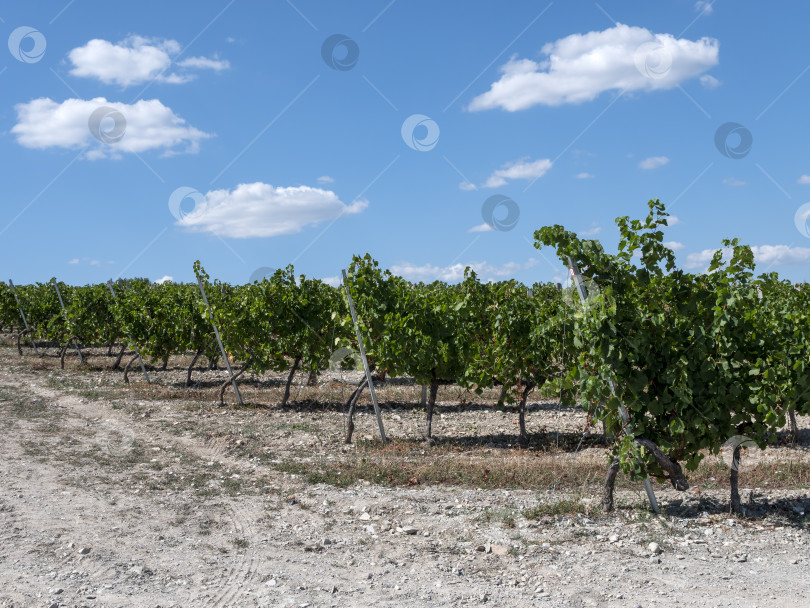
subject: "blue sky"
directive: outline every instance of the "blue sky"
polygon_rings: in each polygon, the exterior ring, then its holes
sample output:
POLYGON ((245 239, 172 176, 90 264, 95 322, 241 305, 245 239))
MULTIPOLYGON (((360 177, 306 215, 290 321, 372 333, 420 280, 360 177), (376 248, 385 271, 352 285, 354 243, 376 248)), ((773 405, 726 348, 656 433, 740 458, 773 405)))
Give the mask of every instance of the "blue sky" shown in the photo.
POLYGON ((678 220, 666 232, 682 266, 700 272, 723 238, 738 237, 755 248, 759 268, 798 281, 810 280, 810 241, 807 221, 810 196, 808 6, 717 1, 444 3, 408 0, 329 3, 304 1, 233 2, 62 2, 6 3, 0 6, 0 30, 9 43, 0 53, 0 164, 3 168, 0 273, 21 283, 57 278, 77 285, 133 276, 189 282, 197 258, 214 278, 244 283, 259 269, 295 265, 297 272, 334 281, 354 254, 370 253, 383 265, 413 280, 456 280, 470 264, 486 279, 560 280, 565 274, 550 250, 533 249, 532 234, 540 226, 558 223, 616 248, 615 216, 643 216, 649 198, 660 198, 678 220))

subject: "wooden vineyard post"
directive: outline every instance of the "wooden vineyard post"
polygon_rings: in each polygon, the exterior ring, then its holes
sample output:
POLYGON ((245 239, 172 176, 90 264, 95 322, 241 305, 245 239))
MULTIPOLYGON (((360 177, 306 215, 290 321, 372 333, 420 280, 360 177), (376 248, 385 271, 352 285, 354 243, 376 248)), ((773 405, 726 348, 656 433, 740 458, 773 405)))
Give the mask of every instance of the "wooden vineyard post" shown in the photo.
MULTIPOLYGON (((55 278, 53 277, 52 282, 56 290, 60 304, 67 321, 67 313, 58 284, 55 278)), ((84 364, 83 356, 74 338, 71 338, 74 347, 79 357, 81 364, 84 364)))
MULTIPOLYGON (((15 288, 13 283, 11 279, 9 279, 9 285, 13 295, 19 311, 22 318, 23 322, 26 332, 30 335, 31 331, 29 326, 24 312, 20 302, 17 296, 15 288)), ((37 349, 36 342, 33 336, 30 336, 32 345, 33 347, 34 353, 38 355, 38 351, 37 349)))
POLYGON ((232 370, 228 356, 225 350, 217 327, 207 299, 201 278, 198 277, 198 284, 204 302, 209 309, 209 315, 218 345, 229 375, 235 394, 240 405, 244 407, 244 404, 236 381, 232 370))
POLYGON ((421 405, 422 407, 426 407, 427 401, 427 394, 428 386, 426 385, 422 385, 421 388, 421 405))
MULTIPOLYGON (((580 273, 578 266, 572 257, 568 256, 568 262, 570 274, 573 280, 584 309, 586 305, 588 294, 580 273)), ((643 484, 646 492, 652 509, 656 514, 660 513, 659 506, 650 481, 649 477, 645 477, 643 484)), ((629 425, 629 416, 624 406, 619 406, 619 413, 625 425, 629 425)), ((611 381, 610 384, 611 392, 615 394, 616 390, 615 382, 611 381)))
MULTIPOLYGON (((142 372, 148 384, 151 384, 147 371, 144 364, 143 359, 137 346, 133 344, 133 348, 138 356, 142 372)), ((113 283, 111 279, 107 283, 113 299, 117 301, 117 298, 113 287, 113 283)))
POLYGON ((343 280, 352 319, 358 343, 360 353, 371 397, 377 420, 382 443, 387 443, 383 422, 373 383, 369 366, 363 343, 363 337, 358 322, 356 313, 351 294, 346 270, 342 269, 343 280))

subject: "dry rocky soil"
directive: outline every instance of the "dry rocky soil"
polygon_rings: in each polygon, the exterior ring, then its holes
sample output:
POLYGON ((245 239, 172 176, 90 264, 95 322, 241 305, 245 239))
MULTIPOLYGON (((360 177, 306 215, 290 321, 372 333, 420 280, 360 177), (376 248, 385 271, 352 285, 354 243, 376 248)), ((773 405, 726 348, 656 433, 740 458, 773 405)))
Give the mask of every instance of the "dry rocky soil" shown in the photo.
MULTIPOLYGON (((359 376, 334 372, 321 376, 317 386, 307 388, 305 374, 295 380, 290 404, 282 409, 280 378, 244 379, 245 408, 220 407, 216 399, 224 371, 194 371, 194 387, 186 389, 183 361, 171 361, 167 371, 151 370, 151 386, 137 372, 128 386, 101 350, 82 367, 71 356, 62 371, 52 348, 41 358, 26 350, 22 359, 8 339, 0 354, 0 606, 186 607, 321 606, 538 606, 543 607, 810 606, 810 495, 805 484, 810 436, 807 420, 800 419, 799 441, 745 456, 741 479, 748 517, 729 516, 727 482, 705 476, 685 494, 654 483, 663 514, 651 514, 639 484, 626 480, 618 492, 616 513, 602 514, 598 507, 598 491, 606 467, 605 446, 583 434, 588 424, 584 413, 548 402, 533 402, 527 421, 534 442, 527 451, 515 445, 515 414, 458 388, 442 387, 434 431, 440 442, 434 447, 418 442, 424 418, 417 386, 394 382, 379 387, 386 430, 395 448, 383 448, 376 440, 376 418, 362 397, 353 446, 345 445, 343 405, 359 376), (454 484, 428 482, 442 466, 467 470, 471 478, 454 484), (373 473, 381 462, 389 463, 378 479, 339 479, 360 467, 373 473), (758 488, 746 487, 746 479, 768 465, 773 475, 756 476, 758 488), (400 484, 396 472, 409 467, 414 478, 400 484), (520 478, 497 468, 514 467, 520 478)), ((723 454, 715 458, 718 475, 724 470, 723 454)))

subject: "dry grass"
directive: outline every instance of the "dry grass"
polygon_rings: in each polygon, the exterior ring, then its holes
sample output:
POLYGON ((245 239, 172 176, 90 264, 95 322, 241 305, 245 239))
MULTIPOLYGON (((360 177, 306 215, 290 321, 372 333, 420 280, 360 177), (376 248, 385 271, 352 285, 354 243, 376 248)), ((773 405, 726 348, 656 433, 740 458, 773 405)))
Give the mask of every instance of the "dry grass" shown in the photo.
MULTIPOLYGON (((106 381, 98 387, 99 369, 111 366, 113 359, 98 352, 89 359, 90 366, 78 367, 78 356, 68 356, 66 371, 59 371, 59 359, 51 355, 39 358, 27 354, 23 359, 12 358, 22 368, 52 371, 48 383, 58 389, 70 388, 84 398, 110 400, 115 408, 119 399, 183 402, 180 408, 188 412, 188 419, 172 427, 178 432, 193 429, 195 436, 226 436, 229 451, 233 456, 257 459, 286 472, 303 476, 307 481, 345 487, 362 480, 386 486, 418 486, 440 484, 474 488, 557 490, 598 495, 608 464, 602 435, 592 435, 583 442, 579 433, 533 434, 529 451, 510 445, 514 437, 457 433, 456 437, 431 447, 415 440, 397 439, 386 445, 373 441, 360 441, 350 451, 340 450, 333 437, 326 456, 312 458, 304 449, 279 450, 272 439, 280 434, 308 434, 326 438, 342 432, 327 420, 320 424, 284 418, 288 413, 277 408, 283 388, 279 383, 284 374, 260 379, 248 378, 239 385, 249 407, 230 410, 235 420, 273 410, 273 423, 258 414, 255 429, 240 428, 238 435, 222 429, 219 421, 191 415, 218 399, 219 383, 210 373, 194 388, 185 388, 182 368, 190 362, 190 357, 177 357, 170 360, 169 372, 150 385, 144 382, 138 369, 131 370, 132 385, 122 385, 120 373, 105 372, 106 381), (248 440, 235 448, 236 437, 248 440)), ((741 486, 775 489, 804 489, 810 487, 810 461, 805 450, 782 446, 768 449, 766 458, 744 455, 741 486)), ((293 408, 299 412, 340 412, 351 387, 331 380, 315 387, 295 386, 293 408)), ((694 488, 728 488, 729 468, 724 458, 708 455, 694 472, 686 473, 694 488)), ((411 409, 419 401, 420 386, 397 383, 381 387, 378 391, 381 401, 411 409)), ((30 403, 9 391, 0 398, 16 417, 47 418, 54 416, 38 403, 30 403)), ((497 399, 497 391, 478 397, 459 387, 442 387, 447 399, 456 405, 444 408, 449 411, 475 402, 491 406, 497 399)), ((621 474, 618 479, 619 488, 635 488, 639 485, 621 474)), ((233 402, 233 394, 229 388, 225 400, 233 402)), ((198 371, 194 379, 203 377, 198 371)))
MULTIPOLYGON (((471 488, 556 490, 596 495, 602 485, 607 466, 607 458, 590 451, 573 454, 552 449, 545 451, 528 451, 517 449, 462 448, 452 445, 428 447, 416 442, 394 441, 386 445, 375 442, 361 442, 353 452, 334 459, 286 460, 276 465, 279 470, 304 476, 310 482, 346 487, 363 480, 389 487, 443 484, 471 488)), ((740 474, 743 487, 761 487, 773 489, 803 489, 810 486, 810 463, 797 454, 788 454, 760 462, 740 474)), ((729 467, 719 457, 707 456, 696 471, 686 473, 693 487, 716 488, 729 488, 729 467)), ((617 488, 634 488, 639 484, 620 474, 617 480, 617 488)))

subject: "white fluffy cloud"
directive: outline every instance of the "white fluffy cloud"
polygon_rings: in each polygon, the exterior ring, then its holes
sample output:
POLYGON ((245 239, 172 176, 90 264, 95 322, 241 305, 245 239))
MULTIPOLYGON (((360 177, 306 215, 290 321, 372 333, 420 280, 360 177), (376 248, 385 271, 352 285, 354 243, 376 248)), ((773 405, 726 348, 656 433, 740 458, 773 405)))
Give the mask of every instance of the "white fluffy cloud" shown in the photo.
POLYGON ((668 241, 663 243, 663 245, 676 252, 685 249, 685 245, 683 243, 676 241, 668 241))
POLYGON ((67 263, 70 265, 76 265, 83 264, 81 265, 100 266, 105 263, 108 265, 114 264, 114 261, 110 260, 103 262, 102 260, 89 258, 90 257, 84 257, 80 259, 76 258, 70 259, 67 263))
POLYGON ((321 279, 321 281, 333 287, 337 287, 341 286, 342 282, 342 276, 332 276, 330 277, 325 277, 321 279))
POLYGON ((803 175, 796 181, 800 184, 806 185, 810 185, 810 175, 803 175))
MULTIPOLYGON (((716 250, 714 249, 705 249, 699 252, 688 254, 684 266, 685 268, 690 269, 706 268, 713 257, 716 250)), ((730 252, 728 250, 724 250, 724 257, 730 252)))
POLYGON ((480 232, 485 232, 495 230, 490 224, 485 222, 479 225, 476 225, 467 231, 471 233, 480 232))
POLYGON ((494 188, 501 187, 507 184, 509 180, 521 179, 528 180, 536 179, 543 176, 552 166, 552 161, 549 159, 539 159, 535 161, 529 161, 526 157, 503 165, 500 169, 493 172, 482 186, 485 188, 494 188))
POLYGON ((175 223, 193 232, 206 232, 226 237, 238 238, 270 237, 301 232, 305 227, 363 211, 369 204, 363 199, 346 206, 334 192, 306 186, 294 187, 277 187, 261 182, 239 185, 233 190, 214 190, 206 193, 192 210, 175 223))
MULTIPOLYGON (((688 254, 684 266, 685 268, 690 269, 706 268, 713 257, 716 250, 712 249, 705 249, 699 252, 688 254)), ((728 255, 728 250, 724 250, 724 255, 728 255)))
POLYGON ((169 72, 174 57, 181 49, 178 41, 165 39, 154 39, 133 35, 120 42, 114 43, 101 39, 90 40, 86 45, 72 49, 67 55, 73 66, 70 73, 75 76, 97 79, 106 84, 117 84, 125 87, 154 80, 176 84, 186 82, 196 77, 188 70, 193 69, 212 69, 216 71, 227 69, 230 65, 228 61, 215 58, 189 57, 175 65, 185 69, 178 72, 169 72))
POLYGON ((700 77, 699 81, 702 86, 707 89, 714 89, 720 86, 720 81, 714 77, 707 74, 705 74, 700 77))
POLYGON ((322 184, 333 183, 334 179, 328 175, 324 175, 317 178, 317 183, 322 184))
POLYGON ((163 284, 167 282, 171 282, 173 281, 173 277, 169 275, 164 275, 163 277, 155 281, 154 282, 154 283, 159 284, 163 284))
POLYGON ((643 160, 638 165, 641 169, 648 170, 659 168, 669 163, 669 158, 665 156, 658 156, 654 157, 650 157, 643 160))
POLYGON ((511 262, 498 266, 483 262, 473 262, 466 264, 454 264, 449 266, 441 267, 430 264, 426 264, 419 266, 408 263, 391 266, 391 272, 411 281, 420 282, 431 282, 437 280, 451 283, 463 280, 465 268, 469 266, 474 270, 481 280, 502 279, 512 278, 519 271, 534 267, 538 263, 536 259, 530 258, 525 263, 511 262))
POLYGON ((183 67, 201 69, 211 69, 217 72, 230 68, 230 62, 226 60, 222 60, 217 58, 195 57, 190 57, 180 61, 176 65, 183 67))
POLYGON ((685 81, 699 76, 718 63, 719 42, 706 37, 696 41, 677 38, 670 34, 655 34, 644 28, 618 24, 606 30, 571 35, 543 46, 542 51, 548 58, 541 62, 513 57, 501 69, 502 77, 492 84, 490 90, 473 99, 468 108, 473 111, 500 108, 510 111, 524 110, 538 104, 553 106, 591 101, 607 90, 646 91, 672 89, 685 81))
POLYGON ((763 245, 761 246, 753 246, 752 249, 757 263, 768 265, 802 264, 810 262, 810 248, 804 247, 792 247, 784 245, 763 245))
MULTIPOLYGON (((775 265, 805 264, 810 262, 810 248, 804 247, 792 247, 785 245, 762 245, 751 247, 757 265, 764 265, 768 266, 775 265)), ((706 249, 696 253, 692 253, 687 256, 684 266, 689 269, 706 268, 714 255, 716 249, 706 249)), ((723 249, 725 259, 731 254, 729 249, 723 249)))
POLYGON ((677 225, 682 224, 682 222, 677 216, 673 215, 669 215, 666 219, 667 219, 667 226, 669 227, 677 225))
POLYGON ((714 0, 710 1, 700 0, 695 3, 695 10, 705 15, 709 15, 713 13, 713 4, 714 0))
POLYGON ((156 99, 139 101, 133 104, 110 102, 103 97, 90 100, 72 99, 59 103, 49 98, 40 98, 16 105, 17 122, 11 130, 20 145, 28 148, 43 149, 55 147, 70 149, 87 149, 87 158, 120 157, 122 153, 139 153, 151 150, 162 150, 165 156, 183 152, 194 153, 198 151, 199 141, 212 136, 188 125, 169 108, 156 99), (97 110, 105 117, 96 124, 95 134, 90 124, 91 117, 97 110))

